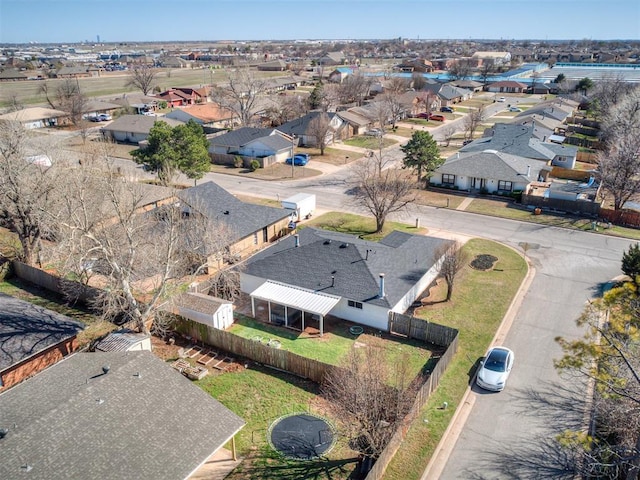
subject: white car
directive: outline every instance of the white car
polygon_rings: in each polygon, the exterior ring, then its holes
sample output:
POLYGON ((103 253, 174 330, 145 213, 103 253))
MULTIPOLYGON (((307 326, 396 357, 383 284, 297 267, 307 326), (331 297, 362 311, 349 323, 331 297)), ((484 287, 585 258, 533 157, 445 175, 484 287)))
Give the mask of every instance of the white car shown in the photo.
POLYGON ((505 347, 494 347, 488 351, 485 357, 481 362, 476 377, 476 384, 483 389, 493 391, 502 391, 505 387, 508 378, 514 362, 514 353, 509 349, 505 347))
POLYGON ((523 110, 518 107, 513 106, 509 108, 509 112, 523 112, 521 111, 523 110))
POLYGON ((505 102, 506 100, 506 98, 504 97, 499 97, 497 100, 497 102, 505 102))

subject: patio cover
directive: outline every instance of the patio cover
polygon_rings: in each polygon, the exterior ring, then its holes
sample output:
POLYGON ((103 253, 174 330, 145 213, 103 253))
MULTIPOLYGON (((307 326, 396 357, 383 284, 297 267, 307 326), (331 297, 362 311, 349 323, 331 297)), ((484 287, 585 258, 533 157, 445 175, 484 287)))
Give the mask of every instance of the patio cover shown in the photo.
POLYGON ((324 317, 339 302, 341 297, 314 291, 273 281, 267 281, 251 293, 251 297, 297 309, 324 317))

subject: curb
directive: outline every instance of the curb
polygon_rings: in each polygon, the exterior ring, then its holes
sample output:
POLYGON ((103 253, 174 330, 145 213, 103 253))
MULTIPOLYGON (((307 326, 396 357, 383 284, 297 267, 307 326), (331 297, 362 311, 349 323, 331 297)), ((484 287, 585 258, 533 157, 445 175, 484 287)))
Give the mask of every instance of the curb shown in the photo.
MULTIPOLYGON (((422 475, 419 480, 434 480, 439 479, 456 444, 475 402, 475 396, 471 396, 472 388, 468 386, 451 420, 422 475)), ((525 255, 524 257, 528 267, 528 271, 509 307, 489 347, 501 344, 504 340, 515 318, 515 314, 519 307, 535 276, 536 271, 525 255)))

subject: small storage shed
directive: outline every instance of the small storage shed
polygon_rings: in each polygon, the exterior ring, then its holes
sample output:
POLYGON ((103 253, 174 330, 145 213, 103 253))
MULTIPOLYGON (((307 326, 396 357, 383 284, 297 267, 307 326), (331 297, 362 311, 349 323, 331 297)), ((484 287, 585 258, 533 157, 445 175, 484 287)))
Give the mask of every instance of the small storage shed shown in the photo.
POLYGON ((190 292, 182 295, 175 300, 174 307, 174 312, 188 319, 219 329, 223 330, 229 327, 233 322, 233 306, 232 302, 211 296, 199 293, 190 292))
POLYGON ((150 335, 140 333, 136 333, 129 330, 119 330, 111 333, 96 345, 95 350, 102 352, 114 352, 147 351, 152 351, 150 335))
POLYGON ((296 219, 298 221, 303 219, 315 211, 316 202, 316 198, 315 194, 300 193, 286 199, 282 200, 281 204, 283 208, 295 211, 296 219))

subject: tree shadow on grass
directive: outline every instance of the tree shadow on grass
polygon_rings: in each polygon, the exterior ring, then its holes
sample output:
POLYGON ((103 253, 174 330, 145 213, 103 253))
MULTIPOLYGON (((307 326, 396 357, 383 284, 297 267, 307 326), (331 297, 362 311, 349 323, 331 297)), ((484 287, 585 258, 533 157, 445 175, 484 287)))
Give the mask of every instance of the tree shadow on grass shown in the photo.
POLYGON ((265 448, 251 458, 247 458, 228 478, 228 480, 252 479, 275 480, 316 480, 339 479, 358 480, 365 477, 359 473, 358 464, 358 458, 352 458, 336 460, 330 460, 325 458, 303 461, 288 460, 265 448))

